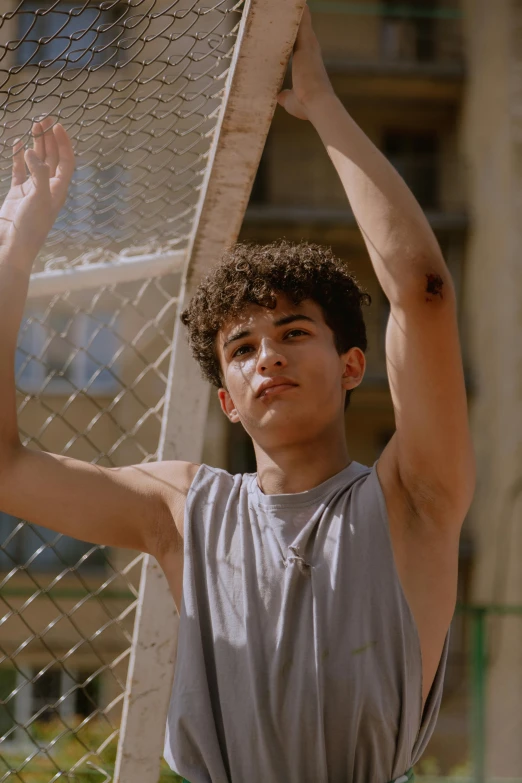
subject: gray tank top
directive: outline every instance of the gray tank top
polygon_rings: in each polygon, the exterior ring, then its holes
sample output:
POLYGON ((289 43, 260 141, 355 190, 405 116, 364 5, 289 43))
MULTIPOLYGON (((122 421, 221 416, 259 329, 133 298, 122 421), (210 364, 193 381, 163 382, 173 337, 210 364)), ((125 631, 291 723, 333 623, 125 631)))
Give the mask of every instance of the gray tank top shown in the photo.
POLYGON ((167 727, 165 756, 171 767, 191 783, 385 783, 403 774, 419 759, 433 730, 440 704, 448 641, 423 715, 421 656, 416 626, 400 584, 393 559, 386 508, 376 471, 355 463, 309 492, 267 496, 258 487, 256 474, 235 475, 202 465, 193 482, 186 502, 183 589, 176 670, 167 727))

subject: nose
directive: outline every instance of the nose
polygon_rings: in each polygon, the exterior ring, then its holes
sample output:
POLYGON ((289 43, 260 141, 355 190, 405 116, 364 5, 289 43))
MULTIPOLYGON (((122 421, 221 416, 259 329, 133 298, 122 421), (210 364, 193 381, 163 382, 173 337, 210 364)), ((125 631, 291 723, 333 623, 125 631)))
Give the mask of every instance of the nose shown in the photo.
POLYGON ((261 374, 269 374, 272 369, 280 369, 287 366, 287 361, 285 357, 281 352, 278 345, 268 338, 261 341, 256 370, 261 374))

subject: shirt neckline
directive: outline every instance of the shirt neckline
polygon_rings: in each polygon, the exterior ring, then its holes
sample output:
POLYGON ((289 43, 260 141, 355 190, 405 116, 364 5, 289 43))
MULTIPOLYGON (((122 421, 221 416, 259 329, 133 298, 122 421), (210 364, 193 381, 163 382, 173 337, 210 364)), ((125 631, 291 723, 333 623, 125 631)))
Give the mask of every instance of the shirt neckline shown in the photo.
POLYGON ((345 486, 352 479, 365 472, 369 472, 370 469, 360 463, 352 461, 349 465, 336 474, 312 489, 296 493, 266 495, 257 484, 257 473, 250 474, 250 494, 254 496, 259 505, 269 508, 293 508, 310 505, 316 502, 329 494, 341 484, 345 486))

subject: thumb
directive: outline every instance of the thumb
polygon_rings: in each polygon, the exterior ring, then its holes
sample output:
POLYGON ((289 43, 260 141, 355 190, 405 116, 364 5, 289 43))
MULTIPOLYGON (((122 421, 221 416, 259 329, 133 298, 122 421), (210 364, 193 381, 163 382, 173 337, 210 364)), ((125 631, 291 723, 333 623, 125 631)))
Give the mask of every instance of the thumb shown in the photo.
POLYGON ((288 89, 287 89, 280 92, 277 98, 277 102, 285 109, 286 105, 288 99, 292 93, 292 90, 288 89))
POLYGON ((33 149, 28 149, 25 153, 25 160, 31 177, 37 190, 41 190, 49 192, 50 188, 50 170, 48 165, 41 160, 33 149))

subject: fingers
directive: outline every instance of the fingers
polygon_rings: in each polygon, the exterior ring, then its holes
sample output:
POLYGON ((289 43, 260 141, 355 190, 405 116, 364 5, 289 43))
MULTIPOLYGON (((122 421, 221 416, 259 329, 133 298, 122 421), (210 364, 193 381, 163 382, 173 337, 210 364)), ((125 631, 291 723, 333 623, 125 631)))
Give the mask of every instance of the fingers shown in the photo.
POLYGON ((15 187, 24 184, 27 178, 27 171, 24 158, 24 142, 20 139, 16 139, 13 146, 13 155, 12 174, 11 187, 15 187))
POLYGON ((37 154, 35 149, 28 149, 25 153, 25 163, 26 163, 37 192, 48 192, 50 187, 50 171, 49 167, 37 154))
POLYGON ((33 149, 36 154, 41 161, 45 162, 46 155, 45 151, 44 130, 41 122, 35 122, 32 127, 33 149))
POLYGON ((58 162, 56 170, 56 176, 68 186, 74 172, 75 166, 75 157, 71 141, 68 134, 61 124, 57 123, 52 130, 55 142, 57 146, 58 162))
POLYGON ((42 120, 34 123, 32 128, 33 144, 33 148, 40 160, 48 164, 51 178, 55 176, 59 158, 58 147, 52 130, 54 122, 52 117, 46 117, 42 120))
POLYGON ((278 104, 285 108, 285 105, 287 100, 291 94, 292 91, 288 89, 281 91, 278 96, 277 99, 278 104))
POLYGON ((49 166, 51 178, 55 176, 59 158, 58 148, 52 128, 54 123, 52 117, 48 117, 41 121, 41 124, 43 132, 43 137, 45 149, 45 161, 49 166))
POLYGON ((60 123, 54 124, 53 117, 47 117, 41 121, 34 123, 32 127, 33 147, 24 152, 23 142, 19 139, 15 141, 13 149, 12 186, 21 185, 27 181, 27 170, 37 190, 44 191, 50 191, 58 203, 65 201, 67 190, 75 168, 75 157, 71 141, 66 131, 60 123))

